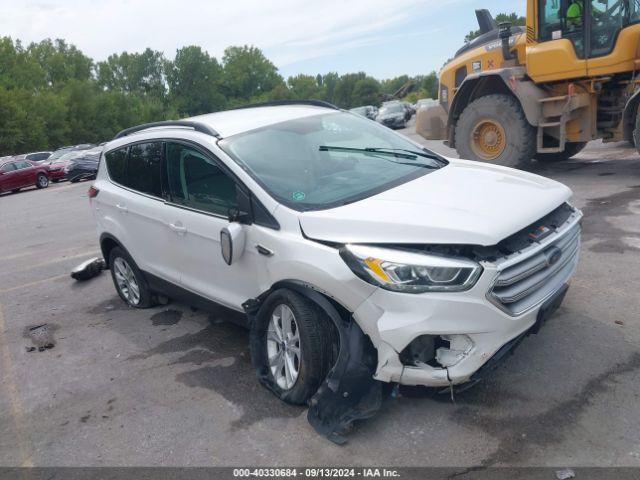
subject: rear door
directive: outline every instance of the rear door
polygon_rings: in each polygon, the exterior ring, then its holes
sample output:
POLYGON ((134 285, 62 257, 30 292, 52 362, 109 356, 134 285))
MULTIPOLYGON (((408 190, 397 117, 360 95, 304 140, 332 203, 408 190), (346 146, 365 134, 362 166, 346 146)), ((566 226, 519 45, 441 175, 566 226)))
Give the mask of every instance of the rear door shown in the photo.
POLYGON ((15 162, 16 168, 16 181, 18 187, 24 187, 28 186, 35 185, 36 179, 37 169, 33 165, 26 161, 23 160, 15 162))
POLYGON ((17 182, 16 172, 16 168, 15 163, 11 162, 3 165, 0 169, 0 189, 4 191, 10 190, 16 188, 17 182))
POLYGON ((163 145, 161 141, 147 141, 105 153, 105 160, 109 176, 114 185, 102 190, 97 198, 103 221, 112 224, 107 228, 115 234, 131 255, 139 268, 145 272, 174 284, 179 283, 179 273, 172 267, 176 264, 172 259, 175 249, 176 237, 169 233, 162 188, 163 178, 163 145))

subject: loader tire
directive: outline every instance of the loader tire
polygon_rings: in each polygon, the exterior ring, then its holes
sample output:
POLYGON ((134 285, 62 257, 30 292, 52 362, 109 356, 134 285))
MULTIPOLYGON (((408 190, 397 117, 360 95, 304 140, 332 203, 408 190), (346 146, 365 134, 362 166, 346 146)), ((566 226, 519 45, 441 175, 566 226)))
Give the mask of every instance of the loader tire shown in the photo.
POLYGON ((493 94, 478 98, 469 104, 462 113, 456 125, 455 132, 455 140, 456 148, 460 158, 485 162, 515 168, 522 167, 534 157, 536 152, 536 133, 534 127, 529 124, 517 99, 509 95, 501 94, 493 94))
POLYGON ((572 157, 576 155, 586 147, 587 142, 569 142, 565 144, 565 149, 563 152, 553 153, 536 153, 535 159, 541 162, 554 162, 567 160, 572 157))

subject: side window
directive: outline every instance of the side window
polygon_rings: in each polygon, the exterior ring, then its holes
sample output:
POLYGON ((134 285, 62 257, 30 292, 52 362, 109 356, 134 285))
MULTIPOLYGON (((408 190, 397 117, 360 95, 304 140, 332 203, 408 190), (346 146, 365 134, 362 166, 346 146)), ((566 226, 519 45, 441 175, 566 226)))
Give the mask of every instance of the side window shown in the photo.
POLYGON ((147 143, 132 145, 130 148, 126 171, 127 181, 125 185, 137 191, 158 197, 162 197, 162 172, 161 168, 162 150, 162 142, 147 143))
POLYGON ((194 149, 181 144, 168 142, 166 146, 166 153, 169 190, 171 198, 174 203, 224 216, 228 215, 230 208, 237 208, 236 183, 220 169, 211 159, 194 149))
POLYGON ((18 170, 28 168, 30 168, 32 165, 25 161, 17 161, 19 162, 15 162, 15 169, 18 170))
POLYGON ((10 163, 3 165, 0 169, 0 171, 5 172, 10 172, 15 170, 16 168, 14 163, 10 163))
POLYGON ((126 185, 126 169, 127 147, 111 151, 105 154, 105 160, 109 176, 113 181, 122 185, 126 185))
POLYGON ((576 53, 579 58, 584 58, 584 44, 583 11, 584 0, 539 0, 539 41, 558 40, 564 38, 568 39, 573 43, 576 53))

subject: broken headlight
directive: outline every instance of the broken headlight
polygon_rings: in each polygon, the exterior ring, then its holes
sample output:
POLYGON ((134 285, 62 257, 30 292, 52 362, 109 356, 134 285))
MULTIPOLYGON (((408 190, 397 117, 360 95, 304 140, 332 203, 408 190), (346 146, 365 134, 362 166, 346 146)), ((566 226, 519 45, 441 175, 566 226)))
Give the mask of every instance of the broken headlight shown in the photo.
POLYGON ((446 257, 404 250, 400 250, 354 245, 348 245, 340 250, 340 255, 356 275, 367 282, 392 291, 411 293, 438 292, 457 292, 470 289, 476 282, 483 268, 479 264, 466 259, 446 257))

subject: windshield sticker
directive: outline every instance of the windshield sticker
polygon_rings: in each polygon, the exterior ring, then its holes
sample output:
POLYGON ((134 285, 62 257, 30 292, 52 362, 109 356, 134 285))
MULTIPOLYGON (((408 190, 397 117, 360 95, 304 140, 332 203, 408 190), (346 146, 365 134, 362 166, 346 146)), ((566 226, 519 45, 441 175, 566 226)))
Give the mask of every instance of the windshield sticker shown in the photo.
POLYGON ((297 191, 292 194, 292 196, 293 200, 297 201, 301 201, 305 199, 306 198, 306 194, 304 192, 300 191, 297 191))

